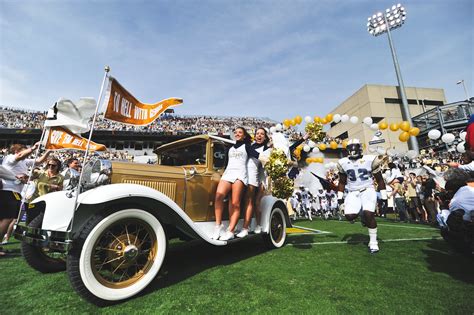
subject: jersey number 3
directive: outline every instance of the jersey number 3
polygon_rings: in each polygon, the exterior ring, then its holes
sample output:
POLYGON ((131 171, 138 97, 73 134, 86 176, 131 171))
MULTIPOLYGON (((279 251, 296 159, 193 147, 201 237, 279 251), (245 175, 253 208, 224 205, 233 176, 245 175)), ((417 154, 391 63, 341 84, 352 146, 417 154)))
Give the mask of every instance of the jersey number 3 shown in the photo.
POLYGON ((357 169, 357 173, 358 173, 356 176, 356 173, 354 169, 350 169, 346 171, 346 172, 348 176, 349 180, 353 182, 357 180, 357 175, 359 175, 358 176, 361 181, 365 181, 369 179, 369 171, 366 169, 364 169, 360 168, 362 169, 357 169))

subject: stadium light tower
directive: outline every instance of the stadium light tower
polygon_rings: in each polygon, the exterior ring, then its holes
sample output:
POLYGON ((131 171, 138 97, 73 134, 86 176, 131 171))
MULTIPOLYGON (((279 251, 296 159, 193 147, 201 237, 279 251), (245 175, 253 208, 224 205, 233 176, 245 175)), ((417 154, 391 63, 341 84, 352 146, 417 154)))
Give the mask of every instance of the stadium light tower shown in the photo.
POLYGON ((465 94, 466 98, 466 101, 469 102, 470 100, 468 92, 466 87, 465 84, 464 80, 461 80, 456 83, 457 85, 462 84, 465 94))
MULTIPOLYGON (((401 109, 403 119, 409 122, 411 126, 413 125, 405 92, 405 89, 397 57, 391 35, 391 31, 402 26, 406 18, 406 13, 405 9, 400 3, 385 10, 385 12, 379 12, 369 17, 368 16, 367 29, 370 34, 374 36, 378 36, 387 33, 398 82, 400 88, 400 92, 402 100, 401 109)), ((410 149, 419 152, 418 143, 416 137, 410 137, 408 144, 410 149)))

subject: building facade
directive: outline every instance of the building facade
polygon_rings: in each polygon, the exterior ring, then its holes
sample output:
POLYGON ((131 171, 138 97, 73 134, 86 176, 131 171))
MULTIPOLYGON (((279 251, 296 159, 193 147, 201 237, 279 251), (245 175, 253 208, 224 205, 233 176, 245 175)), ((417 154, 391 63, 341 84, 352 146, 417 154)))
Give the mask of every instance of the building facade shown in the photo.
MULTIPOLYGON (((392 123, 398 123, 403 122, 401 108, 401 99, 398 86, 374 85, 368 83, 330 112, 336 114, 354 116, 359 117, 359 122, 355 124, 348 122, 331 123, 330 128, 327 132, 328 136, 343 139, 351 139, 355 138, 360 139, 362 143, 368 144, 374 136, 375 132, 361 121, 366 117, 371 117, 374 123, 378 123, 383 121, 390 125, 392 123)), ((434 88, 405 87, 411 117, 417 116, 434 108, 444 105, 446 101, 444 89, 434 88)), ((392 131, 388 129, 382 131, 381 138, 386 141, 378 145, 387 149, 391 148, 401 152, 408 150, 408 146, 407 142, 401 142, 398 138, 401 131, 392 131)))

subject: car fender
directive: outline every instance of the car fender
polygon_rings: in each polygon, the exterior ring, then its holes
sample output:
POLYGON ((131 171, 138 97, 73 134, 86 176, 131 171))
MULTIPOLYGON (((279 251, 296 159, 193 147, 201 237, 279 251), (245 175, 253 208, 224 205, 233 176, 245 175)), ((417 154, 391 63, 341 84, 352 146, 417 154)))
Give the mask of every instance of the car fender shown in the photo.
MULTIPOLYGON (((79 206, 74 218, 74 226, 77 227, 76 219, 84 221, 88 218, 81 218, 80 212, 87 213, 91 211, 99 211, 108 205, 112 204, 117 205, 137 202, 139 204, 146 204, 152 207, 159 205, 163 205, 163 215, 173 216, 171 220, 181 228, 194 236, 214 245, 225 245, 226 241, 213 240, 193 222, 189 216, 172 200, 161 192, 145 186, 134 184, 111 184, 94 188, 79 195, 78 200, 79 206)), ((75 197, 68 198, 66 192, 55 192, 40 197, 34 200, 34 203, 43 201, 47 204, 42 225, 42 229, 56 231, 67 231, 72 218, 75 197)))
POLYGON ((261 217, 261 221, 262 232, 269 233, 270 218, 271 212, 273 208, 278 207, 282 210, 285 215, 286 225, 288 227, 292 227, 291 222, 289 218, 287 209, 285 201, 270 195, 262 197, 260 204, 261 217))

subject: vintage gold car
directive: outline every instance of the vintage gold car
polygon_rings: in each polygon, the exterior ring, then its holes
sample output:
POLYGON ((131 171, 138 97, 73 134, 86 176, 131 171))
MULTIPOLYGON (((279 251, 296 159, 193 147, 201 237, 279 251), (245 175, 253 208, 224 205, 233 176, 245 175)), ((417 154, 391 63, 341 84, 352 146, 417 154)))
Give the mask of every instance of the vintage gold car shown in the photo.
MULTIPOLYGON (((224 241, 211 239, 214 223, 214 203, 216 188, 225 167, 228 148, 233 144, 231 140, 208 135, 199 135, 164 145, 155 150, 158 160, 157 165, 142 164, 97 160, 84 166, 84 184, 74 212, 75 191, 54 192, 40 197, 33 201, 33 208, 28 214, 27 223, 19 223, 15 230, 15 237, 22 241, 22 251, 28 264, 40 272, 54 272, 66 269, 73 287, 85 300, 98 305, 104 305, 132 297, 145 288, 157 276, 167 252, 168 240, 175 238, 186 240, 201 240, 216 246, 225 246, 238 240, 224 241), (34 219, 32 213, 37 213, 34 219)), ((283 246, 286 238, 286 227, 291 225, 284 202, 270 195, 262 197, 260 209, 263 242, 274 249, 283 246)), ((224 224, 228 223, 228 218, 224 216, 224 224)), ((237 230, 243 225, 241 218, 237 230)), ((258 236, 250 233, 249 237, 258 236)))

